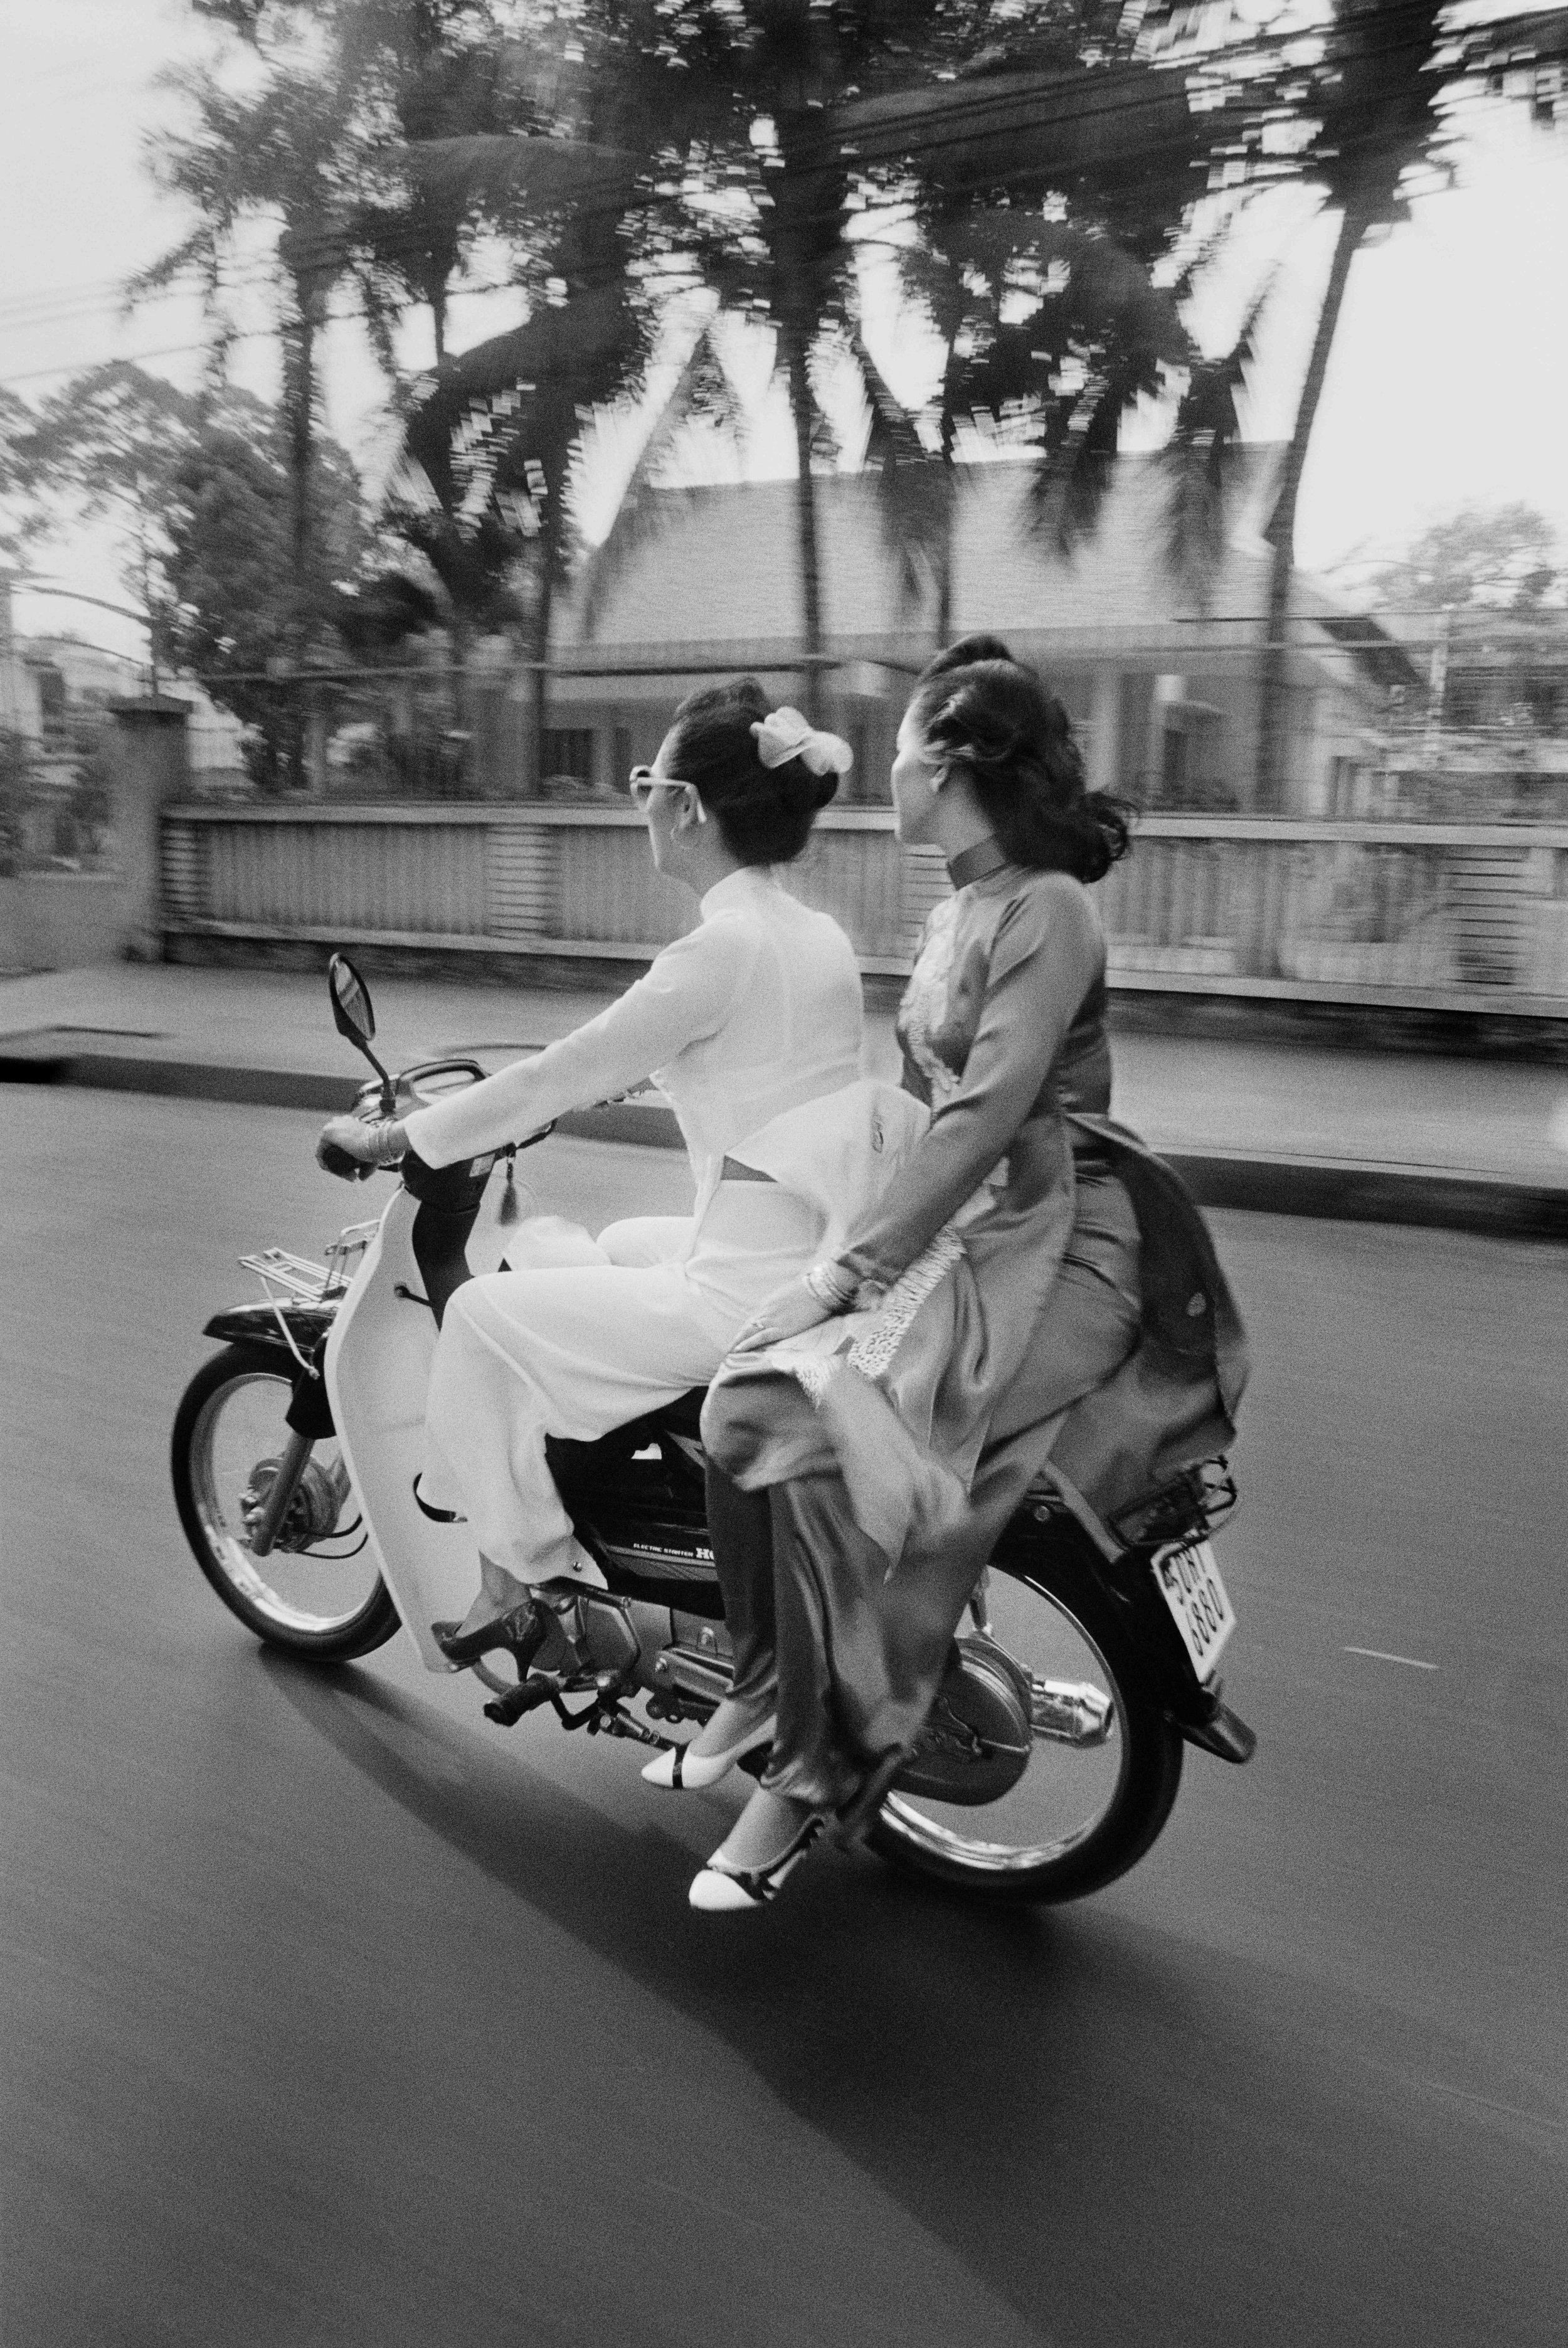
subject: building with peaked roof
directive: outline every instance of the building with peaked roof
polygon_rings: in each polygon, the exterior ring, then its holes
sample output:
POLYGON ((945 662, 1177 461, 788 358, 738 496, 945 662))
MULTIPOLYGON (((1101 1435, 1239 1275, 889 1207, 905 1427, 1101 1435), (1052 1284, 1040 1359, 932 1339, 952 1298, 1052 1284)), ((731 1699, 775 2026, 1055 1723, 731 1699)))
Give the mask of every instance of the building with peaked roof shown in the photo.
MULTIPOLYGON (((1277 452, 1244 451, 1231 535, 1201 593, 1171 565, 1170 475, 1156 458, 1119 459, 1096 531, 1068 556, 1033 518, 1029 467, 1004 461, 965 467, 954 510, 953 632, 994 631, 1046 673, 1078 726, 1094 782, 1158 808, 1247 808, 1256 753, 1259 661, 1266 633, 1268 553, 1258 532, 1277 452)), ((656 515, 614 576, 594 580, 592 624, 585 581, 562 611, 542 770, 588 787, 618 790, 631 764, 651 757, 678 696, 713 675, 754 670, 787 698, 799 698, 795 484, 790 479, 658 491, 656 515)), ((818 504, 830 707, 858 753, 845 797, 881 802, 908 680, 934 649, 932 591, 909 597, 872 476, 838 474, 820 479, 818 504)), ((1398 644, 1303 577, 1290 627, 1288 813, 1345 813, 1349 777, 1371 761, 1392 695, 1420 686, 1421 674, 1398 644)))

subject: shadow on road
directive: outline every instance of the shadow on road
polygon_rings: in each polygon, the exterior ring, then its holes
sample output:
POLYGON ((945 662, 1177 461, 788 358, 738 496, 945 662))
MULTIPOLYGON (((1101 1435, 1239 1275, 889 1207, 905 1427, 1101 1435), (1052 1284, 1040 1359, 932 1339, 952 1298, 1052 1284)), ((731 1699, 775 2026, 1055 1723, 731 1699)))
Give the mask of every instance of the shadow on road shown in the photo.
POLYGON ((265 1654, 262 1667, 292 1706, 359 1772, 517 1900, 735 2050, 782 2101, 951 2248, 1043 2338, 1111 2343, 1351 2338, 1395 2342, 1450 2338, 1456 2302, 1488 2308, 1498 2337, 1532 2341, 1552 2293, 1542 2247, 1553 2240, 1550 2180, 1521 2142, 1465 2143, 1466 2113, 1437 2097, 1413 2109, 1385 2016, 1355 2001, 1086 1906, 1058 1911, 989 1909, 910 1881, 861 1855, 815 1859, 766 1919, 718 1924, 692 1917, 682 1898, 692 1859, 656 1823, 632 1833, 504 1751, 480 1751, 434 1707, 353 1668, 326 1673, 265 1654), (1432 2166, 1472 2172, 1473 2199, 1434 2236, 1432 2166))

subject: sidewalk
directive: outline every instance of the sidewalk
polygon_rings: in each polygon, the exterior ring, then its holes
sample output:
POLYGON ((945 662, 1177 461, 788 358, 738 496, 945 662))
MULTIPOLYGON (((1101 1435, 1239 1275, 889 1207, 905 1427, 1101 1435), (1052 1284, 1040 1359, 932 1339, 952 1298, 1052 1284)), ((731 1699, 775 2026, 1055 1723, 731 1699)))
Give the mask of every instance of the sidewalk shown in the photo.
MULTIPOLYGON (((1304 1045, 1236 1044, 1131 1034, 1116 1037, 1116 1114, 1176 1165, 1203 1204, 1568 1239, 1568 1078, 1555 1068, 1422 1056, 1358 1055, 1304 1045)), ((323 978, 164 965, 119 966, 0 980, 0 1076, 331 1111, 350 1100, 363 1066, 334 1030, 323 978)), ((608 995, 378 979, 372 982, 380 1041, 389 1066, 464 1050, 489 1066, 561 1035, 603 1006, 608 995)), ((562 1128, 598 1138, 676 1144, 673 1120, 655 1097, 573 1116, 562 1128)), ((891 1076, 899 1065, 890 1014, 871 1019, 872 1066, 891 1076)))

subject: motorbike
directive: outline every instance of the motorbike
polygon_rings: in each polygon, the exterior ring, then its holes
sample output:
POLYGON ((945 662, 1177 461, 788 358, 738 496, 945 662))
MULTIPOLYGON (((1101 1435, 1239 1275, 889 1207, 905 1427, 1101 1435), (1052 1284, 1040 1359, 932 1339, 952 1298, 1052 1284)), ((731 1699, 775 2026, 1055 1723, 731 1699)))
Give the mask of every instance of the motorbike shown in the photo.
MULTIPOLYGON (((453 1668, 430 1636, 432 1620, 462 1618, 477 1588, 476 1549, 460 1519, 429 1506, 418 1489, 423 1411, 432 1354, 448 1299, 467 1278, 504 1266, 518 1219, 515 1156, 547 1140, 550 1127, 502 1150, 437 1170, 407 1155, 383 1212, 345 1230, 322 1264, 274 1246, 240 1259, 263 1294, 213 1314, 204 1332, 222 1345, 196 1372, 175 1414, 170 1458, 179 1516, 199 1565, 222 1601, 263 1643, 325 1666, 366 1656, 404 1631, 431 1672, 453 1668)), ((1217 1667, 1236 1623, 1211 1540, 1237 1498, 1225 1459, 1200 1460, 1108 1524, 1047 1469, 1026 1496, 974 1591, 933 1710, 869 1830, 868 1844, 881 1858, 982 1899, 1054 1903, 1099 1890, 1147 1852, 1171 1813, 1188 1747, 1243 1764, 1256 1739, 1223 1701, 1217 1667)), ((486 1689, 485 1715, 501 1727, 546 1715, 562 1729, 659 1748, 708 1717, 729 1686, 731 1652, 707 1529, 698 1389, 593 1442, 550 1441, 549 1460, 583 1553, 577 1572, 538 1588, 541 1643, 521 1673, 493 1656, 470 1668, 486 1689)), ((366 1117, 394 1116, 485 1073, 471 1057, 421 1062, 391 1076, 372 1049, 377 1029, 367 987, 339 954, 328 970, 335 1024, 376 1070, 356 1098, 366 1117)))

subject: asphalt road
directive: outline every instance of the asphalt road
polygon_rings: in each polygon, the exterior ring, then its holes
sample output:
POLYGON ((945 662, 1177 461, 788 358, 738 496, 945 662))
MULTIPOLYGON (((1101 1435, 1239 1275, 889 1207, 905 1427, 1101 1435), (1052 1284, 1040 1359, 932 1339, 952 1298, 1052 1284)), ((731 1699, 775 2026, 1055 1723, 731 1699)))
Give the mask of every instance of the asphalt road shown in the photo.
MULTIPOLYGON (((277 2348, 614 2342, 634 2348, 1214 2348, 1234 2343, 1555 2343, 1563 2338, 1568 2076, 1564 1998, 1563 1362, 1568 1261, 1552 1249, 1376 1228, 1216 1217, 1259 1359, 1239 1457, 1244 1509, 1219 1550, 1241 1616, 1227 1691, 1262 1738, 1248 1771, 1192 1756, 1171 1826, 1132 1877, 1075 1909, 995 1915, 932 1896, 863 1856, 815 1857, 764 1921, 694 1919, 684 1889, 737 1797, 655 1797, 623 1749, 482 1723, 471 1686, 428 1678, 404 1642, 332 1676, 269 1660, 210 1594, 185 1552, 168 1489, 167 1431, 210 1310, 246 1291, 234 1255, 274 1240, 312 1252, 365 1205, 313 1171, 307 1116, 8 1087, 0 1092, 0 1626, 3 1914, 0 2333, 8 2348, 277 2348)), ((680 1201, 682 1171, 669 1155, 562 1142, 532 1161, 543 1203, 596 1218, 680 1201)))

